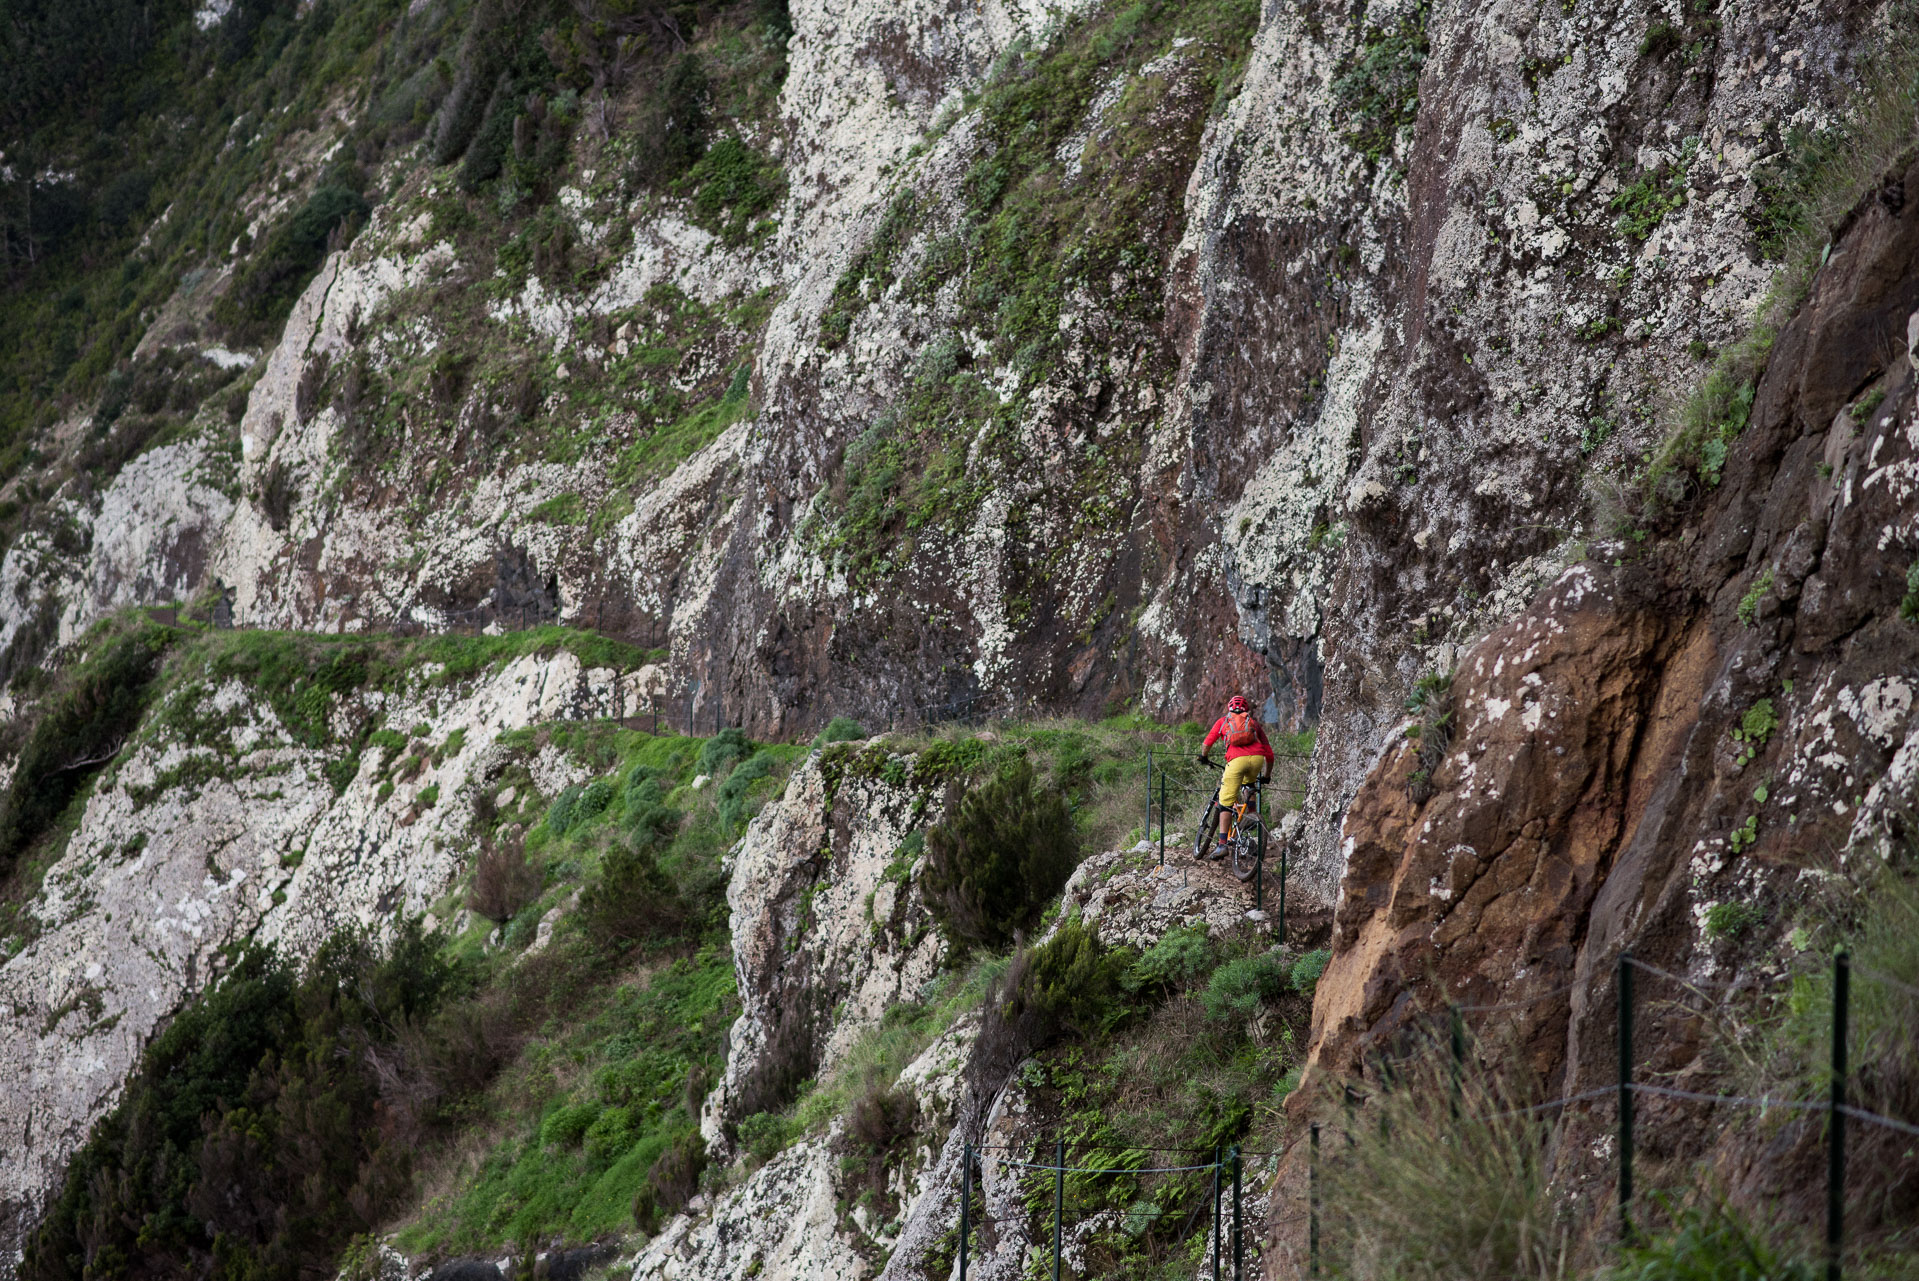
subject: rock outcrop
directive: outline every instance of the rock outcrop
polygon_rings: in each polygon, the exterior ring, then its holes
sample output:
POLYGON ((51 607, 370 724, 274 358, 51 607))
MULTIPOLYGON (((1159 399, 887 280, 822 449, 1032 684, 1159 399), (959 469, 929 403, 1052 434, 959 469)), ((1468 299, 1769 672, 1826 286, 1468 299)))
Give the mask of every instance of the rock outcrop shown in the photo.
MULTIPOLYGON (((477 678, 438 684, 427 671, 398 691, 355 691, 332 702, 331 715, 349 724, 373 713, 413 731, 410 778, 387 751, 369 750, 349 777, 338 770, 349 745, 310 747, 284 725, 259 690, 238 679, 178 686, 156 711, 129 754, 95 785, 62 856, 46 872, 42 894, 31 906, 34 935, 0 964, 0 998, 9 1031, 0 1041, 0 1149, 0 1257, 12 1256, 95 1122, 112 1107, 155 1029, 221 973, 235 947, 250 940, 277 944, 303 959, 340 928, 387 929, 400 916, 430 915, 470 862, 466 830, 476 789, 485 789, 513 754, 495 744, 499 734, 608 705, 617 673, 564 652, 519 658, 477 678)), ((540 794, 555 795, 585 771, 555 749, 521 762, 540 794)))
MULTIPOLYGON (((1333 959, 1315 1004, 1313 1057, 1321 1079, 1352 1073, 1430 1031, 1452 1000, 1490 1008, 1473 1029, 1486 1044, 1511 1050, 1553 1096, 1576 1095, 1614 1078, 1615 964, 1621 951, 1712 988, 1777 972, 1799 913, 1829 877, 1858 877, 1908 839, 1914 673, 1919 656, 1907 571, 1919 497, 1911 482, 1919 440, 1919 400, 1904 335, 1919 300, 1919 209, 1897 197, 1919 170, 1897 171, 1848 218, 1798 315, 1782 330, 1752 401, 1751 423, 1727 454, 1722 481, 1690 496, 1678 530, 1662 542, 1598 546, 1518 616, 1464 653, 1450 687, 1451 741, 1434 760, 1422 738, 1401 738, 1370 775, 1345 818, 1346 870, 1333 959), (1707 923, 1727 903, 1764 928, 1737 944, 1707 923)), ((1717 1136, 1682 1107, 1648 1108, 1654 1150, 1675 1159, 1760 1141, 1736 1129, 1717 1136)), ((1710 1045, 1683 1027, 1657 1025, 1643 1052, 1662 1074, 1710 1074, 1710 1045)), ((1568 1180, 1596 1177, 1580 1141, 1563 1146, 1568 1180)), ((1571 1119, 1574 1138, 1608 1123, 1579 1109, 1571 1119)))

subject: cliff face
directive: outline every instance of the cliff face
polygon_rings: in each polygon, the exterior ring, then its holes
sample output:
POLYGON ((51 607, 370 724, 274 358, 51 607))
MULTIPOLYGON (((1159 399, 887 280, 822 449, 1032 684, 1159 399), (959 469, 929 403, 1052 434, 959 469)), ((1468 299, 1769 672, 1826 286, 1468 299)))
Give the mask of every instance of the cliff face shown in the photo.
MULTIPOLYGON (((1750 427, 1726 457, 1722 482, 1694 496, 1681 533, 1651 546, 1605 545, 1464 655, 1449 692, 1457 722, 1438 759, 1407 738, 1371 774, 1345 817, 1347 866, 1332 961, 1314 1015, 1314 1064, 1329 1075, 1375 1071, 1379 1057, 1416 1043, 1453 1000, 1493 1008, 1473 1029, 1484 1043, 1515 1055, 1558 1098, 1615 1080, 1618 997, 1613 972, 1622 951, 1707 991, 1766 985, 1788 969, 1834 886, 1871 883, 1875 867, 1903 858, 1909 839, 1914 664, 1919 658, 1906 566, 1914 509, 1915 388, 1911 317, 1919 314, 1919 211, 1903 197, 1919 170, 1895 167, 1842 224, 1798 314, 1780 334, 1753 398, 1750 427)), ((1807 1136, 1705 1125, 1699 1106, 1656 1101, 1646 1110, 1647 1145, 1657 1161, 1710 1160, 1735 1196, 1760 1198, 1788 1217, 1813 1214, 1800 1186, 1775 1168, 1799 1156, 1807 1136), (1753 1158, 1770 1141, 1776 1163, 1753 1158)), ((1725 1046, 1656 1006, 1643 1060, 1661 1079, 1721 1080, 1725 1046)), ((1569 1188, 1591 1190, 1613 1176, 1603 1140, 1611 1114, 1573 1109, 1560 1161, 1569 1188)))
MULTIPOLYGON (((1335 892, 1337 819, 1408 687, 1550 582, 1589 523, 1583 476, 1612 472, 1657 442, 1656 406, 1699 376, 1698 353, 1736 337, 1770 277, 1754 229, 1768 214, 1765 164, 1785 130, 1826 120, 1871 20, 1868 11, 1788 8, 1669 20, 1643 5, 1249 12, 1227 5, 1123 19, 1101 8, 821 9, 796 4, 777 110, 733 119, 741 141, 778 161, 785 196, 746 237, 673 198, 622 196, 610 152, 586 145, 538 233, 565 246, 527 264, 447 214, 452 179, 411 159, 389 161, 372 224, 317 275, 263 361, 235 434, 210 403, 194 421, 199 442, 145 455, 98 493, 72 487, 58 500, 92 540, 84 572, 40 533, 16 539, 0 572, 15 588, 0 643, 11 642, 47 598, 67 639, 103 608, 223 581, 243 623, 328 629, 562 618, 670 645, 674 689, 758 731, 799 730, 839 710, 884 722, 962 711, 1140 706, 1171 716, 1207 710, 1228 687, 1264 694, 1276 721, 1325 726, 1300 868, 1324 898, 1335 892)), ((205 307, 183 298, 148 341, 157 348, 207 347, 205 307)), ((295 192, 353 121, 341 114, 285 159, 295 192)))
POLYGON ((230 965, 239 944, 254 940, 306 958, 334 932, 425 914, 430 928, 465 926, 447 892, 470 871, 470 819, 475 795, 493 793, 510 773, 528 793, 554 795, 584 773, 580 765, 550 748, 530 754, 498 745, 499 735, 608 708, 615 669, 586 667, 573 653, 526 654, 489 673, 439 683, 430 669, 397 688, 325 696, 320 726, 300 725, 258 680, 227 671, 217 648, 165 696, 112 767, 95 782, 70 839, 14 928, 0 982, 10 1030, 1 1048, 0 1127, 9 1156, 0 1173, 0 1236, 12 1252, 59 1185, 69 1159, 115 1101, 154 1032, 230 965), (407 728, 364 750, 347 729, 375 716, 407 728))
MULTIPOLYGON (((250 937, 309 952, 333 926, 431 908, 462 875, 463 788, 499 780, 503 733, 599 708, 794 739, 845 713, 875 728, 986 714, 1208 716, 1229 690, 1257 694, 1274 724, 1319 732, 1302 817, 1289 826, 1295 899, 1338 908, 1334 960, 1315 1012, 1315 1061, 1343 1072, 1422 1014, 1421 977, 1494 1001, 1594 979, 1624 945, 1675 969, 1712 965, 1706 908, 1791 894, 1806 850, 1893 841, 1913 768, 1906 564, 1912 540, 1908 315, 1919 305, 1905 173, 1856 211, 1764 370, 1744 434, 1650 545, 1622 544, 1594 504, 1658 449, 1677 401, 1746 330, 1772 278, 1795 147, 1834 118, 1888 20, 1870 5, 1485 4, 1326 6, 792 3, 789 22, 693 43, 714 70, 712 163, 665 184, 632 181, 644 93, 574 100, 549 199, 530 206, 432 161, 460 96, 436 80, 420 142, 376 154, 366 226, 328 252, 281 327, 234 352, 215 310, 245 280, 252 246, 316 190, 385 103, 347 87, 285 140, 238 206, 248 229, 141 320, 132 411, 144 369, 171 425, 123 463, 105 405, 74 405, 3 490, 25 512, 0 561, 0 668, 9 677, 55 659, 111 611, 222 591, 242 629, 501 633, 552 620, 646 645, 604 665, 551 649, 341 714, 421 726, 415 776, 290 727, 241 680, 192 691, 211 746, 164 708, 96 780, 0 971, 13 1029, 0 1044, 0 1191, 14 1240, 162 1021, 250 937), (1448 675, 1457 719, 1443 755, 1402 737, 1408 694, 1448 675), (1762 701, 1777 726, 1735 740, 1762 701)), ((702 1128, 717 1152, 764 1101, 763 1050, 800 1041, 818 1072, 941 964, 897 849, 935 802, 925 781, 844 783, 809 769, 731 858, 732 933, 744 1009, 702 1128)), ((640 1261, 641 1275, 732 1275, 765 1257, 797 1277, 925 1255, 957 1158, 940 1132, 908 1164, 893 1227, 840 1220, 829 1139, 788 1147, 712 1218, 677 1220, 640 1261)), ((1515 1024, 1536 1070, 1576 1091, 1603 1061, 1604 987, 1515 1024)), ((970 1049, 964 1028, 928 1047, 909 1075, 922 1114, 976 1135, 994 1104, 956 1076, 970 1049)), ((425 4, 414 17, 454 44, 466 11, 425 4)), ((543 797, 576 779, 559 757, 529 764, 543 797)), ((565 95, 507 120, 531 139, 565 95)), ((35 692, 17 683, 0 707, 31 722, 35 692)))

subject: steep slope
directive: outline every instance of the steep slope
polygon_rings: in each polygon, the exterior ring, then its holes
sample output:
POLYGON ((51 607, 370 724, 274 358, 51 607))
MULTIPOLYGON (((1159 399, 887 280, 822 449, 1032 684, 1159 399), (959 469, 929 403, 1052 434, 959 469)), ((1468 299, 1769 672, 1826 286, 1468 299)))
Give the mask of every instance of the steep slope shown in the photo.
MULTIPOLYGON (((248 940, 309 958, 345 922, 380 929, 439 902, 470 870, 458 841, 485 806, 449 804, 511 735, 569 706, 796 742, 841 714, 878 728, 996 715, 1201 717, 1242 688, 1285 730, 1317 729, 1310 790, 1288 833, 1295 894, 1339 915, 1313 1050, 1325 1074, 1353 1071, 1456 993, 1498 1004, 1578 979, 1591 994, 1513 1022, 1532 1069, 1574 1092, 1602 1070, 1605 966, 1627 944, 1677 971, 1710 956, 1713 905, 1787 900, 1816 850, 1897 846, 1909 783, 1907 419, 1913 247, 1903 162, 1843 221, 1821 222, 1834 150, 1890 154, 1912 138, 1910 111, 1869 148, 1843 125, 1883 82, 1902 7, 1527 3, 1268 8, 1233 2, 559 6, 335 1, 103 11, 119 41, 74 63, 114 73, 65 115, 37 71, 13 112, 0 235, 21 300, 0 450, 0 670, 8 779, 86 781, 8 852, 5 1091, 7 1240, 18 1240, 156 1032, 248 940), (55 761, 33 738, 96 627, 184 601, 243 630, 194 639, 213 663, 283 628, 415 649, 391 690, 341 685, 342 723, 241 679, 168 686, 157 719, 55 761), (1810 242, 1825 264, 1769 359, 1745 342, 1779 267, 1810 242), (432 673, 458 631, 514 666, 432 673), (1705 383, 1704 425, 1668 408, 1705 383), (631 643, 572 655, 586 628, 631 643), (402 742, 370 750, 375 716, 402 742)), ((839 1062, 888 1003, 927 988, 945 961, 891 863, 932 796, 874 786, 851 833, 829 776, 810 772, 734 860, 732 944, 746 1013, 701 1127, 714 1155, 818 1222, 779 1248, 797 1271, 876 1261, 895 1236, 826 1214, 835 1153, 822 1122, 743 1157, 736 1130, 839 1062), (835 938, 788 946, 815 899, 812 835, 832 846, 835 938), (892 952, 866 951, 865 893, 894 903, 892 952), (805 1048, 769 1085, 755 1057, 767 1045, 805 1048)), ((950 1134, 977 1128, 1015 1062, 956 1086, 957 1032, 906 1078, 932 1128, 873 1193, 892 1212, 951 1173, 950 1134)), ((675 1247, 746 1231, 772 1202, 738 1198, 669 1227, 675 1247)), ((7 33, 9 57, 72 33, 67 16, 35 8, 7 33)), ((550 801, 584 768, 553 758, 532 783, 550 801)), ((931 1208, 898 1238, 923 1253, 931 1208)))
MULTIPOLYGON (((1919 176, 1908 155, 1843 221, 1800 309, 1773 344, 1743 433, 1723 456, 1723 474, 1694 484, 1664 539, 1598 545, 1514 619, 1465 652, 1445 696, 1456 720, 1438 753, 1407 737, 1372 772, 1345 818, 1347 868, 1332 959, 1314 1012, 1313 1063, 1321 1078, 1380 1074, 1387 1058, 1420 1051, 1452 1001, 1492 1009, 1473 1028, 1500 1071, 1526 1073, 1549 1096, 1577 1096, 1617 1078, 1618 957, 1655 966, 1653 1015, 1635 1041, 1641 1063, 1696 1092, 1742 1081, 1725 1033, 1661 1011, 1690 994, 1731 989, 1749 1063, 1764 1061, 1780 975, 1824 983, 1810 940, 1853 933, 1864 900, 1890 893, 1878 876, 1909 874, 1913 677, 1919 643, 1912 619, 1913 450, 1919 443, 1912 337, 1919 322, 1919 209, 1903 197, 1919 176), (1659 972, 1683 976, 1689 987, 1657 987, 1659 972)), ((1670 1179, 1696 1160, 1717 1171, 1734 1199, 1765 1205, 1780 1226, 1814 1222, 1809 1133, 1771 1134, 1742 1120, 1715 1126, 1699 1102, 1651 1100, 1641 1121, 1652 1179, 1670 1179)), ((1566 1192, 1603 1202, 1612 1172, 1610 1099, 1571 1108, 1555 1146, 1566 1192)), ((1865 1127, 1856 1142, 1892 1162, 1858 1161, 1850 1229, 1872 1236, 1910 1212, 1897 1136, 1865 1127)), ((1860 1090, 1896 1104, 1905 1090, 1902 1060, 1861 1049, 1860 1090)))

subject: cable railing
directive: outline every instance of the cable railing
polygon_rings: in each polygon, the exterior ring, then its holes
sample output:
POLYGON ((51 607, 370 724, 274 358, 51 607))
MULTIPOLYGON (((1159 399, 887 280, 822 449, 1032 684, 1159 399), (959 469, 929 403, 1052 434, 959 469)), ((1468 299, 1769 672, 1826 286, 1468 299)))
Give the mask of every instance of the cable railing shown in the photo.
MULTIPOLYGON (((1919 1137, 1919 1124, 1849 1103, 1846 1046, 1851 977, 1855 974, 1911 995, 1919 995, 1919 986, 1852 964, 1847 952, 1836 953, 1833 964, 1832 1077, 1823 1100, 1764 1093, 1718 1093, 1639 1079, 1633 1047, 1637 1011, 1632 975, 1643 974, 1701 996, 1707 988, 1750 990, 1748 983, 1689 978, 1639 960, 1628 951, 1621 954, 1610 971, 1618 1001, 1615 1080, 1544 1101, 1485 1112, 1484 1119, 1556 1114, 1563 1120, 1567 1109, 1613 1100, 1617 1108, 1616 1196, 1620 1241, 1634 1242, 1636 1100, 1648 1099, 1803 1114, 1826 1113, 1827 1174, 1826 1271, 1827 1281, 1842 1281, 1848 1122, 1919 1137)), ((973 1216, 975 1169, 987 1161, 1033 1176, 1053 1175, 1051 1220, 1053 1273, 1059 1268, 1068 1198, 1066 1179, 1137 1178, 1174 1179, 1211 1174, 1213 1281, 1244 1281, 1248 1253, 1259 1254, 1257 1239, 1248 1243, 1241 1208, 1243 1162, 1284 1158, 1292 1149, 1257 1150, 1234 1145, 1199 1147, 1118 1144, 1105 1140, 1054 1140, 1047 1155, 1040 1144, 964 1144, 962 1157, 958 1277, 967 1277, 976 1233, 987 1226, 1032 1225, 1039 1208, 1008 1216, 973 1216)), ((1270 1227, 1306 1227, 1309 1277, 1323 1275, 1325 1190, 1322 1180, 1322 1135, 1342 1134, 1350 1147, 1356 1142, 1357 1111, 1376 1096, 1347 1084, 1342 1091, 1347 1123, 1312 1120, 1307 1129, 1307 1186, 1303 1211, 1270 1218, 1270 1227)), ((1464 1118, 1468 1015, 1507 1013, 1560 998, 1604 979, 1590 976, 1509 1001, 1452 1003, 1444 1010, 1449 1021, 1451 1114, 1455 1122, 1464 1118)), ((1393 1066, 1382 1061, 1382 1089, 1394 1089, 1393 1066)), ((1155 1221, 1169 1212, 1157 1206, 1145 1214, 1155 1221)), ((1127 1215, 1135 1211, 1105 1208, 1093 1213, 1127 1215)))

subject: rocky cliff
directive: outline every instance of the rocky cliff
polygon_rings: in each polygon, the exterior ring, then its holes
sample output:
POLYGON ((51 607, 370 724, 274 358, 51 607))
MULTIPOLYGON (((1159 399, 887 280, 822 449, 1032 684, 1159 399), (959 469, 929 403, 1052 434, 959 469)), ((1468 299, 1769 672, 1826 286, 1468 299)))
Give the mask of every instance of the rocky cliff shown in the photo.
MULTIPOLYGON (((473 948, 489 931, 457 913, 478 841, 540 824, 534 809, 611 766, 523 735, 579 716, 796 743, 840 716, 903 731, 954 718, 1204 718, 1233 689, 1314 746, 1303 801, 1284 832, 1295 906, 1338 909, 1293 1130, 1327 1083, 1403 1043, 1449 1001, 1540 1001, 1498 1027, 1536 1077, 1569 1095, 1604 1077, 1607 969, 1625 947, 1674 972, 1732 982, 1797 926, 1785 903, 1904 846, 1910 778, 1914 248, 1903 8, 1866 5, 1157 3, 528 6, 338 3, 175 12, 182 65, 246 79, 235 105, 173 123, 201 144, 165 199, 101 192, 90 215, 122 276, 26 214, 4 225, 22 310, 72 337, 57 380, 21 344, 0 491, 0 667, 11 805, 49 779, 67 806, 9 846, 0 1125, 6 1241, 21 1240, 157 1032, 252 940, 309 959, 337 930, 421 914, 473 948), (166 671, 120 731, 65 752, 52 742, 72 676, 133 620, 168 633, 166 671), (1707 924, 1727 904, 1768 923, 1736 947, 1707 924)), ((1030 1143, 1069 1110, 1054 1060, 1027 1074, 975 1048, 983 986, 961 989, 906 850, 974 778, 911 741, 824 749, 749 828, 735 796, 725 894, 739 1008, 710 1091, 678 1070, 717 1182, 644 1245, 638 1276, 932 1275, 948 1257, 956 1142, 1030 1143), (802 1083, 844 1081, 901 1005, 925 1014, 888 1079, 919 1120, 857 1138, 882 1155, 850 1174, 852 1113, 806 1113, 802 1083)), ((1174 906, 1130 856, 1099 849, 1069 890, 1105 945, 1148 951, 1203 914, 1214 939, 1249 947, 1223 897, 1174 906), (1110 932, 1090 882, 1110 874, 1161 913, 1110 932)), ((7 189, 65 200, 94 159, 56 154, 50 106, 34 98, 7 189)), ((552 874, 542 939, 562 928, 599 852, 552 874)), ((1295 1149, 1270 1206, 1274 1240, 1290 1250, 1299 1165, 1295 1149)), ((1667 1116, 1674 1161, 1711 1147, 1695 1113, 1667 1116)), ((700 768, 677 758, 660 786, 692 808, 700 768)), ((1027 1194, 988 1165, 987 1204, 1027 1194)), ((128 92, 113 119, 163 120, 128 92)), ((1661 1062, 1701 1072, 1680 1036, 1661 1062)))

